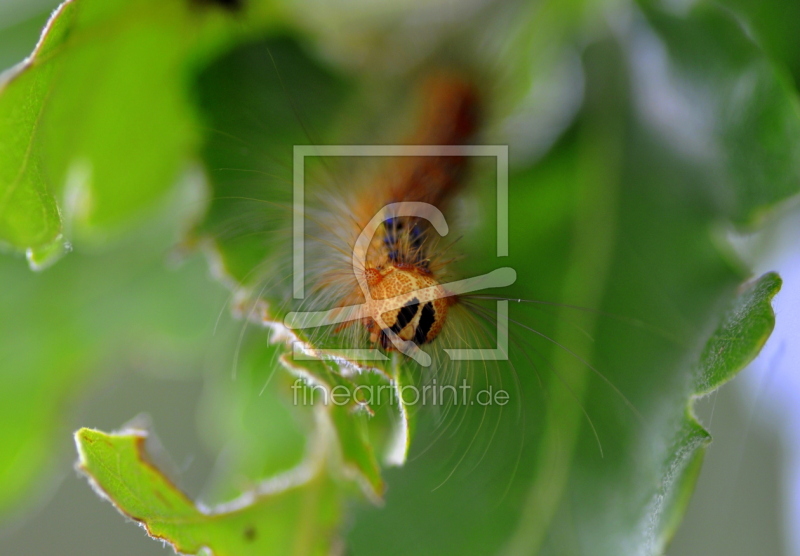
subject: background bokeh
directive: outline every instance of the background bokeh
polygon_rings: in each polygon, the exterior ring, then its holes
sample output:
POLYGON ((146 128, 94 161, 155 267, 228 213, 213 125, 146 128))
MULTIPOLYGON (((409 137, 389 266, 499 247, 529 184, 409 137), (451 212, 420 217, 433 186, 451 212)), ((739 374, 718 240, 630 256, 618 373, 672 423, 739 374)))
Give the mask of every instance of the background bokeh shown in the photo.
MULTIPOLYGON (((142 530, 120 518, 105 501, 98 498, 72 468, 74 453, 70 432, 84 425, 112 431, 138 414, 147 414, 157 425, 160 442, 169 448, 172 466, 181 477, 182 486, 191 496, 201 495, 226 454, 219 455, 196 433, 198 421, 206 423, 215 403, 207 390, 215 388, 206 371, 232 366, 231 340, 239 335, 242 325, 229 317, 227 291, 213 287, 203 260, 195 259, 174 267, 166 280, 156 272, 168 259, 169 248, 180 232, 171 216, 186 200, 182 196, 149 217, 150 233, 104 251, 71 254, 50 271, 31 275, 24 258, 4 255, 0 261, 0 296, 10 296, 4 307, 53 315, 50 329, 40 333, 63 337, 64 349, 53 356, 68 360, 72 347, 99 331, 91 329, 92 312, 117 310, 112 297, 122 292, 141 301, 129 317, 130 323, 163 321, 163 330, 142 330, 118 341, 108 329, 109 345, 90 359, 69 362, 79 370, 56 387, 75 390, 65 407, 54 407, 56 395, 17 400, 35 408, 44 418, 57 411, 60 415, 59 448, 48 455, 49 472, 2 523, 0 550, 1 554, 167 554, 173 552, 146 537, 142 530), (14 306, 14 291, 50 291, 57 280, 59 288, 69 283, 75 298, 63 313, 47 304, 52 301, 43 295, 41 307, 14 306), (114 287, 92 282, 92 266, 116 269, 114 287), (91 368, 102 368, 99 379, 83 380, 91 368), (86 322, 66 316, 68 310, 84 316, 86 322)), ((774 336, 758 360, 732 382, 697 405, 698 414, 714 438, 685 520, 667 553, 673 555, 800 555, 800 447, 798 405, 800 386, 797 375, 800 292, 800 260, 794 238, 800 237, 797 203, 787 204, 777 224, 753 236, 734 238, 743 257, 759 271, 778 270, 786 282, 775 303, 778 322, 774 336)), ((3 0, 0 4, 0 68, 9 67, 30 52, 55 1, 3 0)), ((8 359, 0 361, 0 378, 6 380, 25 366, 8 359)), ((785 54, 797 45, 780 41, 771 47, 785 54)), ((12 329, 12 316, 4 313, 0 318, 12 329)), ((35 338, 29 338, 32 352, 36 350, 35 338)), ((534 148, 545 149, 533 139, 534 148)), ((800 49, 793 56, 800 61, 800 49)))

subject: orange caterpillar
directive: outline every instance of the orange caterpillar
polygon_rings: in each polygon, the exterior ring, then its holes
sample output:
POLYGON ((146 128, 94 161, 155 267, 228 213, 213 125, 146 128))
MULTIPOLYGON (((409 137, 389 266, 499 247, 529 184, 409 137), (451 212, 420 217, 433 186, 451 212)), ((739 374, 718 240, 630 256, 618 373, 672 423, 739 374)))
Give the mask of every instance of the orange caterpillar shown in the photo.
MULTIPOLYGON (((383 328, 371 317, 361 319, 372 341, 388 351, 395 349, 389 337, 390 331, 403 340, 412 342, 418 346, 431 342, 438 336, 446 322, 449 307, 458 300, 454 295, 448 294, 440 284, 442 264, 433 248, 435 241, 430 223, 424 218, 413 216, 395 216, 390 214, 375 233, 365 254, 364 267, 353 270, 362 273, 371 295, 365 306, 367 313, 381 316, 383 328)), ((353 229, 344 251, 355 249, 352 238, 358 235, 381 210, 389 204, 405 202, 426 203, 440 209, 445 208, 450 197, 464 182, 468 158, 462 155, 433 155, 406 157, 390 166, 351 203, 352 217, 349 222, 353 229)), ((479 129, 481 107, 478 92, 472 83, 460 75, 440 73, 428 78, 422 90, 424 107, 421 112, 419 129, 408 142, 415 145, 452 146, 468 144, 479 129)), ((354 286, 352 291, 344 294, 340 306, 356 304, 362 296, 358 287, 354 286)))

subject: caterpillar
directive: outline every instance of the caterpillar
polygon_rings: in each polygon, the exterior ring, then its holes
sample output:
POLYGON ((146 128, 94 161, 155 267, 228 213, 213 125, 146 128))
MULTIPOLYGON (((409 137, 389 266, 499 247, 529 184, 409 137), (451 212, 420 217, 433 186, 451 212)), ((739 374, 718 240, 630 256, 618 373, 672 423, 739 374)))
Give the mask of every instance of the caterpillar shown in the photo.
MULTIPOLYGON (((307 226, 303 235, 305 267, 301 278, 307 289, 301 299, 293 299, 291 285, 295 275, 292 265, 291 220, 298 217, 294 205, 254 191, 253 196, 231 198, 233 202, 255 201, 253 220, 248 223, 239 209, 229 214, 233 235, 262 237, 277 248, 248 272, 260 276, 252 280, 240 309, 256 320, 268 311, 258 311, 258 298, 266 291, 271 299, 283 299, 284 307, 270 313, 263 322, 280 331, 304 329, 310 356, 330 357, 361 370, 370 368, 373 362, 340 356, 342 349, 369 348, 389 358, 409 357, 421 363, 420 354, 427 354, 430 371, 415 375, 419 381, 453 384, 464 378, 490 383, 510 375, 519 388, 517 365, 522 365, 542 383, 534 357, 558 375, 546 356, 532 345, 533 336, 551 343, 594 372, 631 406, 614 385, 579 355, 523 322, 508 318, 505 324, 511 345, 502 346, 503 370, 495 360, 466 361, 452 360, 446 352, 450 348, 482 348, 494 345, 501 318, 482 303, 519 302, 538 307, 539 301, 471 293, 482 288, 458 289, 463 276, 453 275, 459 261, 457 233, 445 238, 437 226, 437 219, 458 222, 464 197, 475 193, 471 186, 480 171, 480 161, 468 156, 462 147, 481 143, 488 116, 490 95, 481 81, 468 71, 437 68, 425 72, 415 87, 413 98, 391 105, 394 117, 407 123, 403 133, 390 136, 388 142, 428 148, 426 155, 365 157, 331 161, 319 160, 314 172, 305 172, 310 195, 302 218, 307 226), (408 207, 428 206, 428 211, 408 212, 408 207), (281 323, 274 323, 274 314, 289 314, 281 323), (268 218, 265 208, 274 211, 268 218), (327 162, 339 163, 332 169, 327 162)), ((308 142, 319 145, 326 142, 315 141, 299 121, 308 142)), ((245 168, 220 168, 227 171, 254 172, 245 168)), ((255 171, 273 181, 275 173, 255 171)))
MULTIPOLYGON (((471 178, 472 160, 459 147, 479 142, 487 103, 478 83, 466 73, 439 69, 425 76, 418 88, 416 128, 405 141, 409 145, 430 146, 433 154, 392 158, 375 172, 366 172, 362 180, 322 192, 311 237, 310 257, 318 262, 307 274, 312 284, 310 298, 285 320, 291 329, 309 327, 301 311, 322 312, 331 319, 311 320, 311 325, 331 325, 313 338, 313 344, 322 345, 332 338, 341 338, 345 346, 373 345, 385 353, 400 351, 425 366, 433 365, 433 373, 421 380, 454 383, 456 378, 471 376, 477 367, 483 370, 486 385, 503 376, 493 357, 476 356, 479 363, 452 359, 447 352, 456 347, 471 349, 497 341, 505 333, 543 385, 532 355, 542 356, 528 341, 509 331, 509 323, 523 335, 541 337, 597 375, 616 394, 639 420, 641 415, 623 393, 606 376, 573 350, 520 321, 503 317, 482 305, 482 301, 536 305, 551 305, 582 311, 593 311, 582 307, 524 299, 471 293, 476 289, 486 289, 478 278, 463 294, 447 266, 457 258, 435 229, 433 213, 452 216, 451 208, 471 178), (422 213, 412 215, 402 212, 402 206, 414 205, 422 213), (432 358, 415 357, 424 347, 432 358), (369 242, 359 247, 359 241, 369 237, 369 242)), ((507 340, 495 357, 507 361, 514 381, 518 381, 507 340)), ((509 271, 490 287, 509 286, 516 279, 512 269, 497 269, 509 271)), ((590 425, 602 454, 600 441, 591 419, 577 397, 573 396, 590 425)), ((604 313, 639 328, 643 325, 639 321, 604 313)), ((545 357, 544 364, 558 374, 545 357)))
MULTIPOLYGON (((302 354, 323 360, 307 364, 337 381, 353 379, 370 386, 390 377, 393 385, 413 385, 424 394, 426 386, 457 386, 426 403, 399 403, 377 410, 364 431, 387 466, 408 464, 409 472, 394 476, 393 492, 419 494, 423 504, 453 501, 442 507, 445 512, 469 504, 472 491, 480 508, 503 503, 507 496, 520 496, 521 474, 534 475, 534 486, 565 488, 565 466, 574 451, 585 446, 595 457, 614 452, 614 431, 607 421, 593 422, 598 403, 619 396, 628 407, 613 417, 630 421, 630 409, 642 421, 635 407, 599 369, 616 373, 615 362, 594 357, 594 319, 587 314, 574 325, 567 310, 599 313, 596 295, 573 297, 578 288, 559 288, 560 269, 529 272, 535 266, 527 264, 517 294, 471 295, 455 291, 453 284, 473 272, 461 262, 482 267, 492 255, 483 239, 467 233, 460 244, 458 232, 444 237, 432 219, 402 211, 398 205, 420 203, 433 207, 457 226, 460 217, 466 230, 491 228, 491 223, 472 226, 473 214, 492 214, 488 204, 471 211, 468 203, 494 186, 493 181, 480 182, 481 162, 445 148, 487 142, 494 100, 482 81, 459 71, 437 69, 422 78, 414 100, 381 105, 379 130, 391 130, 397 119, 406 120, 406 130, 382 136, 370 129, 371 144, 400 142, 431 147, 431 156, 389 156, 367 159, 318 158, 306 167, 307 202, 305 208, 303 298, 293 298, 293 220, 299 217, 291 197, 282 199, 273 168, 263 164, 263 154, 253 150, 215 170, 249 182, 249 188, 233 187, 227 224, 233 235, 259 240, 272 248, 265 257, 252 258, 240 266, 257 277, 245 283, 247 296, 239 308, 250 319, 273 327, 273 342, 302 340, 302 354), (447 348, 492 348, 500 322, 491 305, 521 301, 516 312, 542 305, 529 297, 561 300, 584 305, 588 308, 546 302, 557 313, 539 319, 507 318, 508 343, 502 347, 506 360, 454 361, 448 357, 447 348), (477 397, 464 400, 459 387, 466 380, 475 392, 509 390, 508 404, 481 405, 477 397), (341 355, 341 349, 368 348, 387 357, 383 363, 341 355), (331 319, 312 322, 284 320, 283 314, 328 314, 331 319), (492 477, 486 487, 472 484, 469 475, 480 466, 481 478, 492 477), (591 374, 599 375, 605 384, 587 397, 591 374), (428 368, 410 362, 418 351, 431 355, 428 368), (271 305, 265 310, 257 303, 263 292, 271 305), (600 439, 612 439, 611 450, 604 450, 600 439), (541 467, 524 467, 530 461, 542 461, 541 467), (302 327, 297 337, 283 334, 302 327), (395 433, 382 438, 376 429, 395 433), (358 243, 363 236, 370 240, 365 247, 358 243)), ((570 258, 572 218, 564 219, 539 237, 513 236, 516 251, 554 266, 570 258)), ((305 130, 285 143, 343 144, 349 135, 333 123, 333 133, 320 141, 305 130)), ((305 107, 318 101, 310 94, 318 83, 305 81, 282 97, 305 107)), ((526 211, 535 206, 522 178, 511 195, 526 211)), ((277 363, 267 366, 262 390, 283 371, 277 363)), ((217 208, 227 204, 225 188, 217 188, 217 208)), ((582 268, 579 279, 592 282, 591 269, 582 268)), ((293 182, 283 174, 284 191, 292 191, 293 182)), ((285 116, 304 128, 298 114, 285 116)), ((322 127, 331 121, 308 118, 322 127)), ((262 123, 260 133, 269 134, 270 128, 262 123)))
MULTIPOLYGON (((442 210, 463 184, 469 161, 464 155, 448 156, 438 154, 397 159, 366 186, 350 193, 343 204, 350 207, 350 214, 343 219, 340 214, 330 214, 323 226, 341 240, 340 251, 347 253, 359 250, 356 239, 362 234, 376 215, 385 210, 379 225, 357 258, 354 280, 349 280, 351 291, 343 295, 339 305, 349 306, 363 301, 357 282, 365 282, 370 298, 363 307, 366 315, 359 319, 368 333, 370 341, 386 351, 397 349, 390 338, 397 338, 420 346, 433 342, 446 325, 449 307, 457 302, 457 297, 441 286, 441 278, 445 265, 437 251, 436 239, 430 221, 420 216, 399 215, 395 209, 400 203, 419 203, 442 210)), ((439 72, 427 78, 420 92, 424 100, 419 129, 407 142, 417 145, 447 146, 464 144, 473 139, 479 127, 481 109, 478 90, 469 80, 459 74, 439 72)), ((317 278, 316 292, 336 287, 326 273, 317 278)), ((353 323, 349 318, 338 330, 353 323)), ((347 290, 345 282, 337 288, 347 290)), ((344 269, 338 276, 347 276, 344 269)))

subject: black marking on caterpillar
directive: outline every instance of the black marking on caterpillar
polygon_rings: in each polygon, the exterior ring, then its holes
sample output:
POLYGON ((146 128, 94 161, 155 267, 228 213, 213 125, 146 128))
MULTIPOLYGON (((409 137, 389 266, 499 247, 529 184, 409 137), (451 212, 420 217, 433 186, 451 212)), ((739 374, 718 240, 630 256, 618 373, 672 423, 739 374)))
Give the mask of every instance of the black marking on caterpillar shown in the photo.
POLYGON ((396 334, 400 332, 414 317, 417 313, 419 306, 419 300, 415 297, 403 306, 398 313, 396 321, 390 328, 396 334))
POLYGON ((429 331, 435 322, 436 318, 435 310, 431 302, 427 302, 423 307, 418 325, 415 331, 414 339, 413 340, 415 344, 420 345, 426 343, 429 331))

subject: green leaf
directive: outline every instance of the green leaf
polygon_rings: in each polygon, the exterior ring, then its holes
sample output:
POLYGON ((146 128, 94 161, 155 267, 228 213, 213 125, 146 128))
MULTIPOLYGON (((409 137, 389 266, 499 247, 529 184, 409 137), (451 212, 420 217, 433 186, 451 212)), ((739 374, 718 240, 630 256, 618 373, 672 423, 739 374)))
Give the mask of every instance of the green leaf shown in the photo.
POLYGON ((774 327, 775 317, 770 302, 781 288, 781 279, 776 273, 768 273, 755 282, 748 285, 723 316, 722 321, 706 345, 701 357, 700 370, 696 384, 696 394, 701 396, 709 394, 727 382, 755 358, 769 337, 774 327))
MULTIPOLYGON (((433 378, 469 379, 472 388, 502 388, 510 391, 510 406, 452 405, 441 407, 409 407, 314 404, 310 449, 324 451, 325 478, 309 497, 322 496, 329 511, 303 519, 287 509, 287 519, 249 504, 258 532, 278 526, 292 529, 275 544, 296 542, 309 527, 326 550, 341 517, 344 495, 354 490, 347 481, 328 482, 327 473, 355 480, 373 502, 385 495, 385 508, 356 504, 346 543, 354 554, 464 554, 659 554, 678 524, 698 474, 709 435, 687 412, 688 402, 727 381, 760 349, 773 323, 768 301, 777 289, 777 278, 768 274, 726 312, 746 275, 717 231, 720 223, 757 221, 774 205, 799 190, 800 121, 791 84, 727 14, 703 4, 681 15, 665 14, 643 3, 645 19, 633 14, 628 27, 611 32, 604 27, 602 4, 588 2, 587 25, 563 25, 573 35, 556 37, 568 56, 581 44, 586 92, 584 106, 575 124, 541 160, 520 162, 510 173, 510 256, 495 261, 494 189, 479 179, 464 193, 462 207, 475 227, 464 229, 454 274, 468 276, 511 265, 520 279, 503 293, 514 299, 544 300, 558 305, 512 304, 513 348, 510 361, 493 366, 455 366, 433 378), (404 468, 385 470, 386 454, 399 444, 404 468)), ((189 241, 205 244, 215 273, 239 295, 239 315, 285 334, 279 323, 291 306, 288 224, 291 220, 291 178, 286 171, 292 144, 342 142, 356 135, 353 122, 372 124, 373 106, 354 92, 371 77, 353 72, 345 78, 287 39, 249 45, 216 61, 201 77, 197 95, 209 133, 202 152, 213 190, 209 211, 189 241)), ((191 551, 214 541, 220 551, 245 548, 246 526, 235 511, 216 522, 139 459, 138 435, 116 436, 97 461, 125 461, 127 466, 110 475, 95 467, 90 473, 123 512, 168 530, 170 540, 191 551), (174 505, 167 509, 157 492, 174 505)), ((303 379, 302 394, 319 384, 329 395, 336 386, 422 384, 430 375, 392 359, 379 372, 358 374, 327 348, 321 362, 289 362, 285 345, 268 346, 265 331, 242 349, 253 377, 284 369, 303 379)), ((227 478, 245 475, 251 482, 289 470, 299 457, 297 430, 291 429, 285 458, 255 447, 266 427, 243 432, 233 439, 242 454, 227 478)), ((251 414, 246 390, 255 380, 227 399, 236 409, 216 433, 222 442, 240 416, 251 414)), ((275 381, 270 400, 285 404, 292 387, 285 379, 275 381)), ((505 71, 523 74, 528 51, 517 52, 505 71)), ((91 172, 79 162, 72 174, 80 185, 91 172)), ((380 95, 391 86, 368 89, 380 95)))
MULTIPOLYGON (((19 67, 2 76, 4 82, 0 87, 0 129, 4 130, 1 148, 2 156, 2 174, 0 178, 0 238, 19 248, 38 247, 53 242, 61 232, 61 224, 56 203, 43 176, 41 157, 34 154, 33 138, 41 116, 40 105, 52 84, 53 64, 45 64, 44 70, 35 76, 19 67), (15 75, 15 87, 10 83, 15 75)), ((66 39, 69 22, 75 14, 74 2, 62 6, 48 24, 42 39, 34 51, 33 57, 51 56, 56 45, 63 43, 66 39)))
POLYGON ((800 7, 797 3, 774 0, 765 1, 759 0, 732 0, 726 4, 738 16, 754 39, 768 54, 770 59, 774 61, 778 69, 789 69, 794 77, 795 85, 800 83, 800 37, 795 31, 793 24, 800 16, 800 7))
POLYGON ((250 299, 247 313, 261 309, 252 304, 259 298, 266 302, 271 317, 278 322, 286 310, 285 293, 291 282, 286 282, 284 261, 292 255, 286 243, 272 241, 274 235, 283 233, 291 224, 292 175, 287 169, 292 165, 293 146, 324 141, 319 135, 328 136, 337 121, 344 121, 340 113, 354 85, 312 58, 287 36, 245 45, 216 60, 201 72, 196 84, 195 98, 205 127, 210 130, 202 149, 203 162, 208 173, 212 192, 208 212, 197 228, 195 242, 210 242, 214 268, 226 284, 250 299))
POLYGON ((648 516, 654 523, 661 523, 660 538, 654 539, 654 547, 663 547, 673 536, 685 511, 698 476, 705 451, 711 441, 711 436, 694 417, 693 408, 695 398, 708 395, 730 380, 758 355, 774 328, 775 318, 771 303, 781 286, 781 280, 776 273, 768 273, 746 287, 734 301, 709 339, 701 355, 695 385, 695 394, 688 404, 684 422, 670 451, 670 455, 663 467, 663 478, 658 495, 654 498, 648 516))
POLYGON ((383 495, 384 485, 380 475, 378 460, 369 440, 367 429, 370 413, 374 413, 374 409, 365 404, 360 404, 347 396, 338 404, 334 395, 337 388, 344 393, 355 391, 356 384, 348 380, 319 361, 296 362, 284 354, 280 360, 281 365, 303 381, 304 388, 298 395, 297 403, 303 402, 308 405, 318 404, 325 407, 338 438, 344 465, 350 470, 350 474, 355 473, 373 500, 380 500, 383 495))
POLYGON ((381 475, 381 464, 391 466, 402 465, 406 460, 410 435, 409 411, 402 394, 403 379, 397 374, 389 376, 377 369, 371 371, 355 372, 330 361, 302 360, 284 353, 280 360, 281 365, 305 384, 306 388, 299 395, 295 392, 295 405, 322 405, 329 417, 335 431, 346 475, 356 480, 362 487, 368 498, 377 503, 382 503, 385 485, 381 475), (366 397, 359 399, 359 393, 366 397))
POLYGON ((54 254, 51 245, 62 237, 104 238, 124 228, 154 206, 184 170, 200 142, 200 133, 188 104, 186 82, 192 68, 221 49, 278 20, 268 2, 251 2, 245 14, 234 14, 210 2, 160 2, 152 0, 66 0, 52 16, 33 54, 0 79, 0 242, 21 250, 54 254), (237 15, 246 15, 251 24, 245 28, 237 23, 237 15))
POLYGON ((100 494, 107 498, 124 514, 142 524, 150 535, 171 544, 176 551, 185 554, 197 554, 206 549, 216 556, 277 555, 321 555, 330 553, 341 517, 338 497, 321 461, 309 461, 307 466, 280 481, 262 485, 261 490, 233 502, 227 507, 207 509, 192 502, 151 463, 144 447, 147 435, 144 431, 128 431, 111 435, 88 429, 81 429, 74 435, 80 457, 78 467, 90 480, 100 494))
MULTIPOLYGON (((505 295, 569 305, 545 308, 550 314, 512 305, 511 319, 535 330, 512 325, 518 340, 511 367, 500 371, 504 384, 520 383, 512 392, 512 411, 502 415, 469 410, 459 424, 465 439, 428 433, 433 415, 423 413, 406 469, 390 476, 386 507, 379 511, 361 510, 349 538, 354 553, 366 553, 381 538, 388 554, 399 554, 411 543, 423 554, 478 552, 510 554, 658 554, 679 520, 698 473, 708 435, 697 423, 686 421, 686 403, 694 396, 697 370, 708 336, 745 275, 715 228, 721 221, 749 222, 798 189, 800 174, 796 162, 798 120, 791 91, 740 29, 735 33, 722 15, 705 17, 702 10, 671 21, 699 43, 685 53, 705 53, 702 41, 707 25, 714 50, 738 52, 744 61, 723 56, 711 70, 697 70, 685 87, 697 87, 714 107, 703 115, 716 139, 717 156, 707 157, 678 140, 663 120, 653 120, 654 102, 668 103, 640 80, 669 84, 669 75, 639 75, 635 56, 652 45, 651 29, 639 21, 621 45, 603 41, 585 52, 587 98, 579 123, 540 164, 510 174, 510 259, 502 262, 516 269, 520 280, 505 295), (488 430, 498 430, 484 456, 469 443, 488 430), (736 96, 739 72, 752 77, 755 96, 736 96), (758 121, 754 114, 782 114, 758 121), (513 409, 524 413, 521 425, 513 409)), ((484 254, 494 252, 494 223, 490 217, 486 225, 466 233, 460 244, 465 256, 458 275, 474 275, 498 265, 484 254)), ((726 379, 757 351, 769 328, 762 326, 769 296, 762 297, 743 322, 758 333, 757 339, 744 333, 725 349, 742 355, 723 369, 726 379)), ((494 191, 477 192, 478 205, 492 207, 494 191)), ((684 58, 667 56, 667 69, 680 68, 684 58)), ((665 68, 645 58, 652 71, 665 68)), ((677 39, 670 47, 684 53, 677 39)))
MULTIPOLYGON (((694 150, 693 155, 702 159, 723 187, 715 191, 718 201, 739 224, 763 216, 764 210, 796 192, 800 183, 800 105, 795 87, 785 69, 764 55, 763 50, 748 37, 735 16, 713 4, 700 2, 683 18, 655 8, 645 9, 645 15, 666 52, 666 78, 662 93, 673 97, 672 102, 679 103, 685 111, 670 123, 663 118, 661 124, 679 128, 675 141, 687 141, 683 147, 694 150)), ((642 47, 654 52, 655 46, 642 41, 642 47)), ((655 60, 642 60, 642 64, 655 65, 655 60)))
MULTIPOLYGON (((195 242, 205 242, 217 275, 239 295, 241 315, 257 322, 279 323, 287 308, 282 293, 291 282, 276 276, 287 266, 282 262, 289 254, 284 247, 271 240, 272 235, 289 226, 291 213, 281 201, 291 197, 290 184, 275 176, 286 174, 280 160, 291 160, 291 144, 309 142, 301 121, 310 116, 318 132, 342 103, 344 84, 297 49, 293 43, 285 39, 249 45, 218 61, 205 71, 200 79, 198 97, 210 127, 223 132, 211 135, 204 152, 212 180, 213 195, 209 212, 196 233, 195 242), (296 104, 311 107, 299 114, 291 110, 296 104), (277 60, 274 67, 264 66, 264 59, 277 60), (226 129, 236 129, 232 136, 226 129)), ((346 369, 333 349, 324 361, 298 361, 282 356, 280 364, 306 383, 309 389, 320 388, 324 395, 316 392, 316 402, 321 397, 330 398, 335 387, 351 393, 360 385, 391 391, 393 398, 386 397, 380 405, 357 404, 351 399, 343 406, 328 402, 325 407, 336 431, 345 466, 372 500, 381 500, 385 488, 379 469, 380 461, 386 459, 396 465, 405 461, 409 434, 408 415, 398 394, 398 380, 391 368, 358 374, 346 369)), ((287 339, 289 348, 294 341, 309 342, 301 330, 287 339)))
POLYGON ((210 454, 224 453, 228 466, 221 468, 207 490, 210 495, 209 502, 223 501, 236 497, 262 479, 286 472, 300 464, 306 451, 308 431, 313 430, 314 418, 308 407, 293 403, 290 384, 291 376, 275 363, 284 347, 265 343, 261 330, 252 330, 242 338, 234 369, 231 373, 213 372, 207 374, 207 387, 198 412, 199 417, 198 430, 202 430, 202 439, 210 454))
POLYGON ((220 308, 225 304, 225 291, 207 280, 202 259, 187 260, 180 269, 166 270, 163 263, 186 199, 167 207, 169 223, 153 219, 135 237, 116 243, 113 250, 88 256, 77 252, 48 272, 32 274, 21 259, 1 257, 0 320, 0 419, 15 425, 0 428, 0 515, 6 516, 16 505, 30 506, 48 483, 44 478, 62 461, 55 440, 67 432, 63 427, 70 408, 113 374, 139 364, 151 367, 151 372, 194 370, 220 308))

